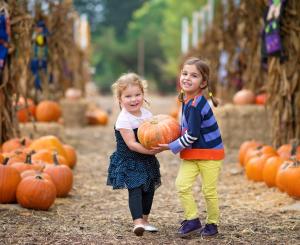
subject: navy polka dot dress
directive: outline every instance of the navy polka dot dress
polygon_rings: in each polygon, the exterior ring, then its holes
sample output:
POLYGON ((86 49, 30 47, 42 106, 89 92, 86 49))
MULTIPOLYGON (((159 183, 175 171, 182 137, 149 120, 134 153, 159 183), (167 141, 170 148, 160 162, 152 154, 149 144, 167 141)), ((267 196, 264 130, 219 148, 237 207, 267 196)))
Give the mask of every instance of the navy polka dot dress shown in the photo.
MULTIPOLYGON (((113 189, 120 189, 124 188, 131 189, 142 186, 144 191, 148 191, 151 187, 155 186, 156 189, 161 183, 159 167, 159 163, 157 159, 154 155, 149 155, 143 154, 133 151, 128 148, 119 131, 115 129, 115 135, 117 144, 116 151, 111 155, 110 160, 110 164, 108 170, 108 174, 107 185, 113 186, 113 189)), ((133 129, 137 142, 137 129, 133 129)))

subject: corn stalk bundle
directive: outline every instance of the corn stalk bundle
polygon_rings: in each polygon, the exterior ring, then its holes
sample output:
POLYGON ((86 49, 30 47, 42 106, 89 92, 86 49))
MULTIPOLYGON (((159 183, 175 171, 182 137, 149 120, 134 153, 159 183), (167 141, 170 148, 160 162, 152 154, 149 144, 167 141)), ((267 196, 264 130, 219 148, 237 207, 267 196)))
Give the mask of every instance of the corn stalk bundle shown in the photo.
POLYGON ((243 87, 250 89, 256 93, 263 89, 266 74, 263 70, 261 64, 261 32, 263 25, 263 10, 265 6, 263 2, 258 0, 256 1, 252 1, 242 0, 238 9, 238 23, 235 35, 238 42, 238 45, 241 51, 240 59, 242 70, 242 74, 241 78, 243 82, 243 87))
MULTIPOLYGON (((0 86, 0 142, 3 142, 8 139, 18 135, 18 123, 16 119, 16 114, 14 105, 18 99, 19 95, 26 92, 22 91, 21 82, 26 83, 27 70, 30 56, 30 39, 29 39, 31 28, 31 18, 26 11, 26 1, 9 0, 7 6, 10 18, 11 38, 9 45, 9 53, 4 70, 0 86)), ((25 83, 23 87, 27 87, 25 83)))
POLYGON ((217 92, 218 97, 225 101, 231 100, 233 94, 237 90, 233 82, 239 74, 237 74, 236 59, 237 61, 236 53, 236 49, 238 46, 238 41, 236 36, 237 28, 239 21, 237 17, 239 9, 234 4, 233 0, 228 0, 224 6, 222 3, 217 4, 214 19, 212 24, 206 31, 200 41, 197 50, 191 50, 188 55, 192 55, 207 58, 211 63, 210 65, 212 69, 211 77, 212 85, 212 90, 217 92), (225 68, 227 71, 227 76, 225 81, 218 81, 218 70, 220 67, 220 56, 221 52, 226 52, 228 59, 225 68))
POLYGON ((61 96, 67 88, 72 87, 82 88, 83 79, 82 76, 82 54, 78 47, 75 43, 73 30, 74 22, 74 17, 75 13, 70 1, 64 1, 56 4, 54 3, 50 3, 49 25, 49 29, 51 34, 49 37, 49 53, 50 65, 49 69, 52 74, 53 83, 57 85, 55 93, 61 91, 61 96))
POLYGON ((268 83, 267 90, 270 96, 268 105, 271 115, 272 131, 273 145, 278 146, 287 143, 294 138, 300 138, 300 42, 300 20, 299 16, 300 10, 300 1, 296 0, 288 0, 282 18, 283 18, 281 28, 284 49, 287 58, 282 64, 277 56, 268 59, 268 83))
POLYGON ((32 16, 27 12, 27 6, 25 1, 18 3, 16 3, 20 1, 13 0, 15 1, 11 1, 13 11, 11 15, 11 22, 12 42, 14 45, 15 50, 11 57, 10 75, 12 80, 20 87, 17 91, 21 93, 25 97, 27 97, 28 93, 29 84, 27 83, 29 74, 29 66, 31 51, 31 40, 33 20, 32 16))

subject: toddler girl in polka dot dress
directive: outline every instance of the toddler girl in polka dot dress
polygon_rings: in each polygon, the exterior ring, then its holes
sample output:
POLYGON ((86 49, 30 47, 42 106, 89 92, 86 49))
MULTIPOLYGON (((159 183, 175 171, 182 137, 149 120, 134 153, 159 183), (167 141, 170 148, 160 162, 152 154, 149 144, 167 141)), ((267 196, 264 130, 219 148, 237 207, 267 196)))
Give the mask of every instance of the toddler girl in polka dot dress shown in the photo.
POLYGON ((128 189, 129 197, 129 207, 132 217, 134 226, 133 231, 137 236, 142 236, 145 231, 156 232, 159 230, 148 222, 148 216, 150 212, 153 200, 155 189, 161 184, 159 167, 159 163, 155 155, 162 150, 154 149, 149 150, 143 147, 139 142, 137 136, 137 131, 140 124, 145 120, 152 117, 152 113, 143 106, 144 100, 144 94, 147 83, 134 73, 129 73, 121 76, 112 86, 114 92, 118 100, 121 110, 116 121, 115 126, 116 150, 111 156, 108 171, 108 175, 107 184, 113 187, 113 189, 119 189, 124 188, 128 189))

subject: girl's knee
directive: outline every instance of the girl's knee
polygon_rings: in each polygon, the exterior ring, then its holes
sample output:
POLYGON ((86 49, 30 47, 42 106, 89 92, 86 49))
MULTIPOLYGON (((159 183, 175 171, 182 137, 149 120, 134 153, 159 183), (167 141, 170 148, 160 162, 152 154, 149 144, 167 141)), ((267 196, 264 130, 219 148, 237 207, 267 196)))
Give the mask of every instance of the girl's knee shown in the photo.
POLYGON ((176 179, 175 185, 176 189, 179 193, 184 193, 190 191, 191 191, 192 187, 192 185, 179 180, 180 179, 176 179))
POLYGON ((203 188, 202 191, 203 194, 206 199, 217 199, 218 197, 217 188, 212 188, 212 187, 210 188, 203 188))

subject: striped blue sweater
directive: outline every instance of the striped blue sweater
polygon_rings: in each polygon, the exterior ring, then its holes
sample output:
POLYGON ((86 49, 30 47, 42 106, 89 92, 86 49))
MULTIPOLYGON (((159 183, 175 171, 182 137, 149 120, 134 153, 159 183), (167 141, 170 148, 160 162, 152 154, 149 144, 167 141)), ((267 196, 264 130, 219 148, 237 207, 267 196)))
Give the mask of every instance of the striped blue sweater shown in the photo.
POLYGON ((174 141, 169 144, 171 151, 175 154, 179 152, 182 159, 191 160, 220 160, 224 158, 224 149, 220 132, 217 122, 215 118, 212 110, 208 102, 205 97, 200 94, 193 98, 183 103, 182 117, 181 124, 181 137, 174 141))

